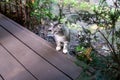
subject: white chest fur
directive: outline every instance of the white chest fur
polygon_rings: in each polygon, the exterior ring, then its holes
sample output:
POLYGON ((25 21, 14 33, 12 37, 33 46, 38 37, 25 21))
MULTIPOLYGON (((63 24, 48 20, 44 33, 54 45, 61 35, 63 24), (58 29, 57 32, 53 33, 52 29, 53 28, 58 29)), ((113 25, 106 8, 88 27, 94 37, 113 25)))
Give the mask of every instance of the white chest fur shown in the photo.
POLYGON ((63 35, 64 36, 56 35, 55 36, 55 40, 58 42, 63 42, 63 43, 67 41, 67 38, 66 40, 67 36, 63 35))

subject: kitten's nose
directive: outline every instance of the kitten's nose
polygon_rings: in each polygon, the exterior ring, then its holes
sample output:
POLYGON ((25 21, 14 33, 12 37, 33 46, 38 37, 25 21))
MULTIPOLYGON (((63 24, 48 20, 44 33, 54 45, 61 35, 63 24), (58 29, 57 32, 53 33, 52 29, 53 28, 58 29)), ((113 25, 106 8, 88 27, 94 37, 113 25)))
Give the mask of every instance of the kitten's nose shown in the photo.
POLYGON ((62 27, 58 28, 61 29, 62 29, 62 27))

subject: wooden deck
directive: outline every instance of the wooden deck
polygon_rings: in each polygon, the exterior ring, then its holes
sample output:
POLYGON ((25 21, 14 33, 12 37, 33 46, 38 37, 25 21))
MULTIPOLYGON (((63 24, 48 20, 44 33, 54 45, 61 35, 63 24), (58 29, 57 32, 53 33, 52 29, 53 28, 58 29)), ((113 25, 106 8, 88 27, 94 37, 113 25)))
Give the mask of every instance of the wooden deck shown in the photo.
POLYGON ((79 76, 81 69, 80 67, 76 66, 74 62, 71 60, 65 57, 65 55, 58 53, 55 49, 51 47, 50 43, 49 43, 33 33, 26 29, 21 26, 10 19, 1 14, 0 15, 0 76, 0 80, 74 80, 79 76))

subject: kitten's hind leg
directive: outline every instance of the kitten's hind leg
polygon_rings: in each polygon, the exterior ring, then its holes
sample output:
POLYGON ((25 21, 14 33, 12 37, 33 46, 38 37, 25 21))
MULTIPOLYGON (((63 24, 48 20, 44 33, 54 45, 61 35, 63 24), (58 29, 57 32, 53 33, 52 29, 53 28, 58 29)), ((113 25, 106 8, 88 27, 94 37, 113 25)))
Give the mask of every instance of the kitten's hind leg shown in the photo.
POLYGON ((63 51, 64 54, 67 54, 68 52, 68 42, 64 42, 63 51))
POLYGON ((57 42, 56 45, 57 43, 56 49, 57 51, 61 50, 61 42, 57 42))

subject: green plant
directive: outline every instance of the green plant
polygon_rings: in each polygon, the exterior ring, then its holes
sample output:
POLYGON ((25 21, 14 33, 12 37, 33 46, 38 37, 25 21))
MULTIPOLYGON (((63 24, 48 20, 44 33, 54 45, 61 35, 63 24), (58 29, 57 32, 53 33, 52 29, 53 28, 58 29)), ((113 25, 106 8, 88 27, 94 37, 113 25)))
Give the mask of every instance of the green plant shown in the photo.
MULTIPOLYGON (((119 5, 117 0, 115 1, 114 2, 114 7, 110 7, 107 3, 106 0, 101 0, 100 4, 95 6, 94 9, 94 13, 96 14, 96 18, 97 18, 96 22, 98 26, 103 26, 105 29, 105 33, 103 33, 98 27, 98 31, 102 36, 106 42, 107 46, 109 49, 109 51, 110 55, 106 56, 96 55, 96 53, 99 53, 94 49, 93 48, 93 53, 91 53, 92 57, 91 55, 92 61, 88 63, 90 64, 87 63, 87 66, 90 66, 86 68, 88 69, 83 70, 83 73, 89 78, 86 80, 94 80, 92 79, 99 80, 119 80, 120 78, 120 35, 119 37, 120 33, 120 28, 119 30, 115 23, 119 21, 120 13, 119 5), (92 71, 92 72, 89 73, 92 74, 88 76, 87 72, 88 73, 90 71, 92 71), (94 70, 93 71, 90 69, 91 66, 94 70)), ((86 63, 83 59, 82 61, 84 61, 86 63)), ((83 78, 82 75, 81 77, 83 78)), ((81 61, 81 58, 80 59, 81 61)))
POLYGON ((78 5, 74 7, 78 10, 82 10, 89 11, 91 12, 94 5, 87 2, 81 2, 80 4, 76 4, 78 5))
POLYGON ((53 19, 55 17, 51 12, 51 8, 52 10, 51 5, 54 1, 55 0, 35 0, 31 5, 32 9, 31 14, 31 16, 37 18, 35 19, 39 21, 37 22, 41 22, 41 19, 53 19))

